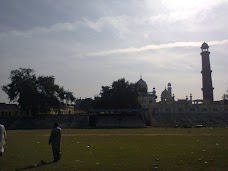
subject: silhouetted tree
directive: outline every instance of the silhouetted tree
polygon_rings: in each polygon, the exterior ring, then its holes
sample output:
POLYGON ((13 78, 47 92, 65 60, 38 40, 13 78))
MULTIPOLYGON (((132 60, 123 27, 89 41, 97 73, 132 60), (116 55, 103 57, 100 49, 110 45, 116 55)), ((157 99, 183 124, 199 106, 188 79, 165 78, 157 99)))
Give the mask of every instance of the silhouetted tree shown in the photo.
POLYGON ((113 82, 111 86, 102 86, 102 89, 100 93, 100 96, 94 98, 94 108, 113 109, 122 109, 135 108, 139 108, 140 106, 138 102, 138 93, 137 89, 136 84, 130 83, 123 78, 113 82))
POLYGON ((86 110, 86 111, 94 109, 93 108, 93 100, 90 98, 86 98, 84 99, 80 99, 76 100, 76 108, 79 110, 86 110))
POLYGON ((224 100, 228 100, 228 91, 227 89, 227 93, 222 96, 223 101, 224 100))
POLYGON ((28 68, 19 68, 19 69, 11 71, 9 79, 11 80, 11 83, 7 85, 2 86, 2 90, 7 94, 10 101, 17 102, 21 108, 22 111, 31 111, 34 116, 40 112, 47 112, 51 107, 54 108, 59 108, 60 104, 63 103, 73 102, 75 101, 75 97, 74 97, 72 92, 68 91, 65 91, 63 87, 59 87, 59 86, 55 84, 55 80, 54 76, 42 76, 36 77, 35 72, 33 69, 28 68))

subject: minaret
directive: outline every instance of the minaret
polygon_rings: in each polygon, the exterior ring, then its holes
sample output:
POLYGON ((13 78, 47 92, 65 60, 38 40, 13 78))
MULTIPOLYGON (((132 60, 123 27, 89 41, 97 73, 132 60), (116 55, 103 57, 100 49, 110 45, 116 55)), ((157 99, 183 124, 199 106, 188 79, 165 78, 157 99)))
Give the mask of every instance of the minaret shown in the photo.
POLYGON ((209 47, 207 43, 204 42, 201 47, 202 52, 200 53, 202 57, 202 72, 201 70, 202 76, 202 81, 203 89, 202 87, 203 95, 203 100, 209 101, 213 101, 213 91, 212 82, 211 73, 212 71, 210 67, 210 61, 209 56, 210 52, 208 50, 209 47))
POLYGON ((171 99, 172 95, 172 90, 171 83, 168 83, 168 88, 167 89, 169 93, 169 96, 171 99))

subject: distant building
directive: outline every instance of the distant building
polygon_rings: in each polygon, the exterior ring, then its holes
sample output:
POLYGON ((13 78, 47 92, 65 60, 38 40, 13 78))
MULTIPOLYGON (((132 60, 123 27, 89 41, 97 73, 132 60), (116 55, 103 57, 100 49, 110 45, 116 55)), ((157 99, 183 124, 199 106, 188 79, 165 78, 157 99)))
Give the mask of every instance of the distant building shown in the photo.
POLYGON ((165 87, 165 89, 161 94, 161 102, 173 102, 174 100, 174 95, 172 95, 172 90, 171 83, 168 83, 168 88, 166 89, 165 87))
POLYGON ((201 47, 202 52, 200 53, 202 57, 202 72, 201 70, 202 76, 202 81, 203 89, 202 87, 203 95, 203 100, 206 101, 211 101, 211 103, 214 99, 213 98, 213 93, 212 80, 211 75, 212 71, 210 65, 210 61, 209 56, 210 52, 208 51, 209 47, 207 43, 204 42, 201 47))
POLYGON ((207 113, 214 114, 228 114, 228 105, 227 101, 223 100, 219 101, 213 101, 213 91, 211 73, 210 63, 209 56, 210 52, 208 50, 209 47, 207 43, 204 42, 201 47, 202 51, 201 53, 202 59, 202 77, 203 89, 202 87, 203 95, 203 99, 193 100, 192 93, 184 99, 178 99, 176 102, 174 94, 172 94, 172 90, 171 83, 168 83, 167 88, 164 89, 161 94, 161 102, 156 102, 157 97, 155 89, 154 87, 152 92, 147 92, 147 85, 145 81, 141 78, 137 83, 142 91, 139 96, 138 99, 141 105, 141 107, 148 111, 146 112, 151 115, 156 114, 209 114, 207 113))
POLYGON ((69 105, 61 104, 59 109, 55 109, 51 108, 46 114, 50 114, 54 115, 59 114, 74 114, 74 106, 69 105))
POLYGON ((137 89, 140 95, 147 95, 148 88, 146 83, 142 78, 142 76, 140 76, 140 80, 136 83, 137 89))
POLYGON ((140 79, 136 84, 136 85, 138 88, 139 95, 138 100, 142 107, 143 108, 147 108, 149 104, 155 104, 156 102, 157 97, 156 92, 154 87, 152 92, 148 92, 148 90, 147 92, 148 88, 146 83, 142 78, 141 76, 140 79))
POLYGON ((0 103, 0 116, 3 117, 19 116, 22 116, 23 115, 20 111, 18 107, 18 105, 14 104, 12 104, 0 103))
MULTIPOLYGON (((12 104, 0 103, 0 117, 15 117, 28 116, 32 116, 32 113, 29 111, 21 111, 20 107, 16 104, 12 104)), ((74 114, 74 106, 73 106, 62 104, 59 109, 55 109, 51 108, 50 109, 48 112, 44 113, 38 113, 41 115, 49 115, 66 114, 74 114)))

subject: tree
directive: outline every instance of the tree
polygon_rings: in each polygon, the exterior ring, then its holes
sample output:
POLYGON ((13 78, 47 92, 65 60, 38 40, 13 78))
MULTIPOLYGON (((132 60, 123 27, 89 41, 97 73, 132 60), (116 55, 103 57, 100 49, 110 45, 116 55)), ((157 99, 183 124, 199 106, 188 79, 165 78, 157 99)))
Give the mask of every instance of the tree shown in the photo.
POLYGON ((37 103, 37 111, 46 112, 50 107, 57 108, 59 107, 60 100, 58 92, 59 88, 59 86, 54 83, 55 81, 55 80, 54 76, 39 76, 37 79, 37 97, 36 95, 37 103))
POLYGON ((94 108, 113 109, 122 109, 135 108, 139 108, 140 106, 138 102, 138 94, 136 84, 130 83, 123 78, 113 82, 111 86, 102 86, 102 89, 99 96, 94 99, 94 108))
POLYGON ((75 98, 72 92, 68 91, 65 91, 63 87, 59 87, 59 86, 55 84, 55 80, 54 76, 42 76, 36 77, 34 70, 29 68, 19 68, 19 69, 11 71, 9 79, 12 80, 10 84, 2 86, 2 90, 8 95, 10 101, 14 102, 18 102, 19 106, 20 106, 22 111, 31 111, 34 116, 40 112, 47 112, 51 108, 59 108, 61 103, 65 104, 69 102, 74 102, 75 98))
POLYGON ((228 100, 228 91, 227 89, 227 93, 222 96, 223 101, 224 100, 228 100))
POLYGON ((75 108, 78 110, 84 110, 88 111, 93 109, 93 100, 90 98, 87 98, 83 99, 77 99, 75 104, 75 108))
POLYGON ((69 91, 65 91, 63 87, 59 87, 59 89, 57 91, 59 96, 60 102, 65 104, 69 104, 70 101, 71 105, 73 101, 74 103, 76 99, 73 94, 73 93, 68 90, 69 91))

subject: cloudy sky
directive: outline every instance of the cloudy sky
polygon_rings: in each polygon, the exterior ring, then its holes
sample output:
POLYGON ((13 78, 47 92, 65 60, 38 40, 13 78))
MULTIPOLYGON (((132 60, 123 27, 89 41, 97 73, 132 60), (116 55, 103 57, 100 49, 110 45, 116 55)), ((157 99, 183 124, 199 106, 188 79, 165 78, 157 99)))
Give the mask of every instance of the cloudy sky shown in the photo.
MULTIPOLYGON (((8 84, 10 71, 22 67, 35 69, 37 75, 54 75, 58 84, 73 92, 76 97, 93 97, 99 93, 102 85, 110 85, 115 79, 124 78, 130 82, 137 82, 141 76, 146 81, 150 92, 155 86, 160 102, 160 95, 168 82, 172 84, 173 92, 177 98, 181 99, 192 93, 194 99, 202 99, 202 84, 200 46, 205 40, 209 45, 210 57, 215 100, 219 100, 228 87, 228 81, 227 77, 228 69, 228 0, 124 0, 26 0, 0 0, 0 86, 8 84)), ((8 102, 7 95, 0 89, 0 102, 8 102)))

